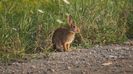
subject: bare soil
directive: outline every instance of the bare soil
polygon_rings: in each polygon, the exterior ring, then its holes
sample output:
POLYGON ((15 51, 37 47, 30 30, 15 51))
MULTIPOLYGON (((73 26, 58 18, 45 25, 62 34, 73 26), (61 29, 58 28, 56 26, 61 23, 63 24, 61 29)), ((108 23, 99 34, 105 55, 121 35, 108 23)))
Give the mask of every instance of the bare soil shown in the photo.
POLYGON ((51 53, 50 57, 46 58, 42 58, 44 57, 40 55, 38 59, 33 59, 29 61, 25 62, 17 62, 17 61, 10 64, 4 65, 0 64, 0 74, 133 74, 133 46, 131 45, 125 44, 127 45, 122 45, 112 44, 114 45, 100 46, 96 46, 92 48, 84 49, 77 49, 70 52, 55 52, 51 53))

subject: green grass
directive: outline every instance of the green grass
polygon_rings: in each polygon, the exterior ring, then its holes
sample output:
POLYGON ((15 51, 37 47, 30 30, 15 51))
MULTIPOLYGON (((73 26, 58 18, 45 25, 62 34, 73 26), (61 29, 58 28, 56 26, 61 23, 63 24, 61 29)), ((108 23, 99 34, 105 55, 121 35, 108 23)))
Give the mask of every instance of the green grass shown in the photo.
POLYGON ((127 35, 132 37, 132 23, 133 15, 132 11, 133 1, 131 0, 79 0, 69 0, 71 4, 67 4, 62 0, 12 0, 1 0, 0 3, 0 50, 1 54, 0 58, 10 58, 8 54, 16 55, 21 55, 18 57, 24 57, 22 56, 28 53, 35 53, 39 51, 46 52, 52 51, 51 50, 51 40, 52 34, 56 28, 61 27, 66 25, 66 14, 71 14, 73 18, 77 24, 81 29, 81 33, 77 35, 74 44, 73 42, 73 46, 79 47, 86 48, 90 47, 91 45, 100 44, 119 43, 124 41, 127 39, 127 35), (63 21, 60 23, 57 21, 58 20, 63 21))

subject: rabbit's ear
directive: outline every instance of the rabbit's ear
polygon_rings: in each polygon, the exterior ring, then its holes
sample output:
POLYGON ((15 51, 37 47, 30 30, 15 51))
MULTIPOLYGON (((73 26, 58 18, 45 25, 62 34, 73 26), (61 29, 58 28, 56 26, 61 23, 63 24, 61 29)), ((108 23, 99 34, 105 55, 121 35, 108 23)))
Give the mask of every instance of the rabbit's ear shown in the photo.
POLYGON ((67 17, 67 22, 69 26, 72 26, 73 22, 72 17, 73 16, 69 15, 67 17))

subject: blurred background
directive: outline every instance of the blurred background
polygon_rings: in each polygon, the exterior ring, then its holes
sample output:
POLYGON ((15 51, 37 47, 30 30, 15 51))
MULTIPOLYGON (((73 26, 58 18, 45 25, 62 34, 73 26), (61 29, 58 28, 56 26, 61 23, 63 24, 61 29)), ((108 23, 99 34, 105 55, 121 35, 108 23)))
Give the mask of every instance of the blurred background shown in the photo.
POLYGON ((34 53, 38 51, 40 52, 41 51, 45 53, 50 52, 52 48, 51 39, 54 30, 60 27, 65 27, 67 23, 66 22, 66 14, 68 14, 72 15, 73 19, 80 28, 81 32, 77 35, 75 40, 73 44, 73 47, 80 48, 88 48, 94 45, 98 44, 102 45, 116 43, 122 43, 127 40, 133 38, 133 0, 0 0, 0 58, 1 60, 5 59, 14 58, 14 57, 19 58, 28 53, 34 53))

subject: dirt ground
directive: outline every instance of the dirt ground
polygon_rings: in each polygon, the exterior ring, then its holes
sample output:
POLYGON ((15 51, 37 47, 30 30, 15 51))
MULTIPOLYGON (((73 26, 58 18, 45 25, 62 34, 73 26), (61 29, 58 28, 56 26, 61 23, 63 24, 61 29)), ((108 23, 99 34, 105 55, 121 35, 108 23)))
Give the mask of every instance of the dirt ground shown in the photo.
POLYGON ((10 64, 4 65, 1 64, 0 67, 0 74, 133 74, 133 46, 131 45, 122 45, 112 44, 114 45, 100 46, 96 46, 92 48, 84 49, 77 49, 73 51, 69 52, 57 52, 51 53, 50 57, 48 58, 43 58, 43 56, 38 56, 41 58, 35 59, 30 60, 32 61, 22 62, 14 62, 10 64))

